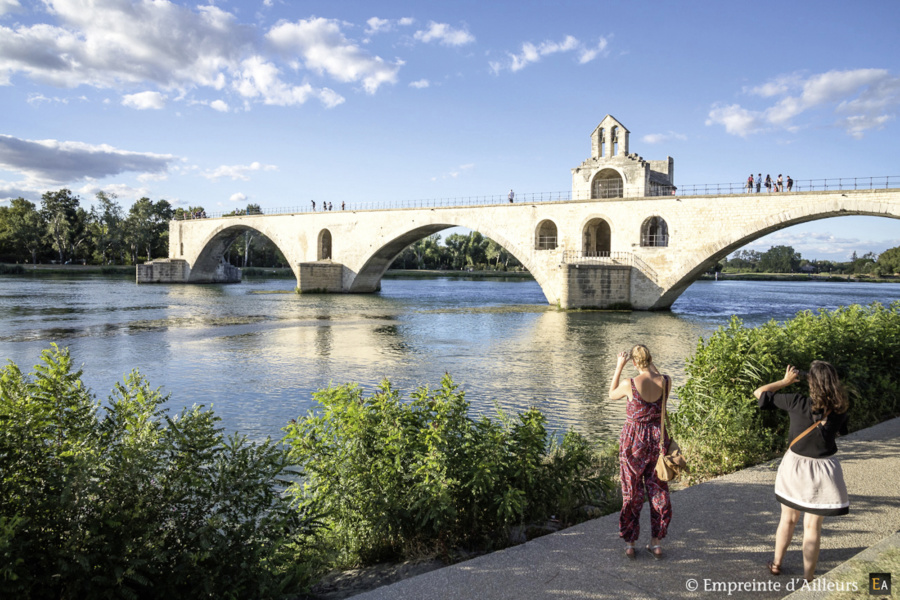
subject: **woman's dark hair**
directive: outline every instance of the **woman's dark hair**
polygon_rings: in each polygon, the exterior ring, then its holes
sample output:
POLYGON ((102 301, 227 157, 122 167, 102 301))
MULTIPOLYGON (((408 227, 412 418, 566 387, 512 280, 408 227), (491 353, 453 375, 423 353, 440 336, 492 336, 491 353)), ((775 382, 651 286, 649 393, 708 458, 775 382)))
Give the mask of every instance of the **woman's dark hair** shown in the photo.
POLYGON ((808 380, 813 409, 819 411, 828 409, 837 414, 841 414, 847 411, 848 407, 847 393, 837 374, 835 368, 828 362, 815 360, 811 363, 808 374, 808 380))

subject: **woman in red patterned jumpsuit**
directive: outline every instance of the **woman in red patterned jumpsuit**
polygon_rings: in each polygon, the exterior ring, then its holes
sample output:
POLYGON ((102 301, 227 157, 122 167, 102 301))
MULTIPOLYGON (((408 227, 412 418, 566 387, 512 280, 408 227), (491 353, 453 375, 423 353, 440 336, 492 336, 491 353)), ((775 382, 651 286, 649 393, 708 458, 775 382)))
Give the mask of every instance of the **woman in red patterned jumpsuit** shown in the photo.
MULTIPOLYGON (((655 466, 658 461, 661 429, 661 401, 671 388, 671 378, 661 373, 653 363, 649 350, 644 345, 637 345, 629 352, 622 352, 617 357, 617 366, 610 385, 609 398, 615 401, 627 396, 626 421, 620 437, 619 461, 623 500, 623 506, 620 515, 620 535, 626 542, 625 555, 631 559, 635 558, 635 543, 639 536, 639 521, 645 495, 650 497, 651 539, 647 549, 655 559, 662 559, 663 553, 660 542, 666 535, 672 512, 670 496, 667 483, 659 480, 655 473, 655 466), (629 358, 640 373, 636 376, 620 382, 622 371, 629 358)), ((667 434, 665 442, 667 448, 669 440, 667 434)))

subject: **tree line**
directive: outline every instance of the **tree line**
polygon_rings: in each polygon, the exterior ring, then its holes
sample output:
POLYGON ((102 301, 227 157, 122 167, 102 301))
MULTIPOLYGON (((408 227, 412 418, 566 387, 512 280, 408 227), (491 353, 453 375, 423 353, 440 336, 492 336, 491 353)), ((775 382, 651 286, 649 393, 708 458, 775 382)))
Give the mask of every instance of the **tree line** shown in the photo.
POLYGON ((876 276, 892 275, 900 272, 900 247, 891 248, 880 254, 869 252, 859 257, 855 251, 847 262, 811 259, 803 259, 800 252, 795 251, 792 246, 780 245, 774 246, 764 252, 746 249, 737 251, 728 259, 720 261, 718 270, 728 272, 795 273, 862 274, 876 276))
MULTIPOLYGON (((14 199, 6 206, 0 206, 0 262, 111 265, 131 265, 155 258, 168 256, 169 221, 204 212, 203 207, 174 208, 166 199, 156 201, 143 197, 126 210, 112 193, 98 192, 91 207, 85 208, 80 197, 66 188, 43 193, 39 206, 21 197, 14 199)), ((238 266, 270 267, 288 265, 281 252, 264 236, 247 231, 227 252, 226 259, 238 266)), ((236 209, 232 215, 260 213, 259 205, 251 204, 244 209, 236 209)))
POLYGON ((418 241, 405 248, 392 264, 390 268, 395 269, 462 270, 470 269, 477 270, 523 270, 522 264, 505 248, 493 240, 484 236, 476 230, 466 235, 454 233, 442 240, 440 234, 434 234, 418 241))

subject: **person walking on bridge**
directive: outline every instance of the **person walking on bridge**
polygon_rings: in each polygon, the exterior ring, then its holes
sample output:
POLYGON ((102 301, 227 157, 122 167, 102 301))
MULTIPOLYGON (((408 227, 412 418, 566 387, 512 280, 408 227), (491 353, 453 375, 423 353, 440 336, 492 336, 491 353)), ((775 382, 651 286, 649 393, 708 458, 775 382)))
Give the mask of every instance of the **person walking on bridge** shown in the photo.
POLYGON ((814 577, 820 550, 821 532, 824 516, 849 514, 849 500, 840 462, 833 456, 837 451, 835 436, 847 432, 848 403, 846 390, 839 380, 835 369, 829 362, 812 361, 808 375, 788 364, 783 379, 761 386, 753 392, 761 409, 781 409, 789 412, 791 443, 782 460, 776 477, 775 490, 776 499, 781 503, 781 515, 775 538, 774 558, 766 564, 771 575, 780 575, 785 555, 801 513, 804 513, 802 551, 805 580, 810 582, 814 577), (796 382, 805 375, 809 385, 809 398, 799 393, 774 393, 796 382))
POLYGON ((761 189, 762 182, 762 178, 761 173, 759 173, 756 180, 756 193, 760 193, 761 189))
POLYGON ((514 203, 514 201, 515 195, 513 190, 511 189, 508 195, 508 199, 510 204, 514 203))
MULTIPOLYGON (((672 385, 670 377, 661 373, 653 363, 649 349, 643 345, 635 345, 630 352, 623 352, 617 355, 617 364, 609 389, 609 400, 618 400, 627 396, 626 421, 620 436, 619 456, 623 503, 619 521, 620 537, 626 541, 625 556, 633 560, 636 555, 634 545, 639 536, 639 522, 645 494, 650 497, 651 539, 647 549, 656 560, 664 557, 660 542, 666 536, 672 513, 672 506, 667 482, 658 480, 655 468, 659 456, 662 412, 661 407, 663 398, 667 397, 672 385), (619 383, 623 368, 630 359, 639 372, 638 376, 619 383)), ((668 448, 670 440, 666 432, 664 447, 668 448)))

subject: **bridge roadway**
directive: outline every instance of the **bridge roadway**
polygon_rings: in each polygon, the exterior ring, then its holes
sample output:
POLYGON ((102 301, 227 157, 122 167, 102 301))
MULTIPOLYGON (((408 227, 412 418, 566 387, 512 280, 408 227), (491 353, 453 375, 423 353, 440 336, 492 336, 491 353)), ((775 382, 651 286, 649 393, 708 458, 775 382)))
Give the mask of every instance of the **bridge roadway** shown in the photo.
POLYGON ((379 291, 382 274, 407 245, 449 227, 460 226, 477 231, 501 244, 533 274, 550 304, 565 308, 624 306, 642 310, 667 309, 694 280, 730 253, 760 237, 791 225, 837 216, 860 215, 900 218, 900 188, 860 190, 625 198, 477 206, 341 211, 289 214, 236 216, 170 222, 169 265, 150 264, 138 274, 138 281, 174 281, 202 283, 240 280, 240 272, 224 264, 224 251, 248 229, 266 236, 280 249, 296 274, 299 291, 361 293, 379 291), (169 270, 160 277, 162 266, 169 270))

